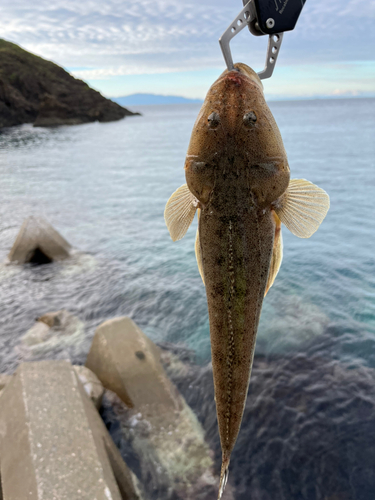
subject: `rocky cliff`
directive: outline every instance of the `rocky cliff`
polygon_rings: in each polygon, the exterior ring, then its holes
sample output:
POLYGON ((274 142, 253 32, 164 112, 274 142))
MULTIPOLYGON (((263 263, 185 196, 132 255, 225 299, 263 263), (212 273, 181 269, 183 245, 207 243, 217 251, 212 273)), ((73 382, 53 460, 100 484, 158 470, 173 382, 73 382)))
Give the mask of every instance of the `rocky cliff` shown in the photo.
POLYGON ((68 124, 78 124, 96 121, 103 122, 118 120, 126 116, 137 114, 132 112, 112 101, 103 97, 100 93, 92 89, 83 81, 76 79, 62 68, 53 63, 26 51, 15 44, 0 39, 0 128, 25 123, 32 123, 36 126, 48 126, 68 124))

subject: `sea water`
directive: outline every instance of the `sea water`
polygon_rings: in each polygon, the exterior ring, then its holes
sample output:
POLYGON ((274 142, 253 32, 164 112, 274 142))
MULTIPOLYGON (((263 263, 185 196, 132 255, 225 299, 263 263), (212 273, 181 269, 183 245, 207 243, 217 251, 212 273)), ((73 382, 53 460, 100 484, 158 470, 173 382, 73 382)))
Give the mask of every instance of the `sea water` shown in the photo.
MULTIPOLYGON (((66 309, 84 321, 86 342, 74 356, 83 362, 96 327, 103 321, 117 316, 128 315, 154 340, 183 343, 196 352, 199 363, 210 359, 209 327, 205 291, 196 264, 194 250, 196 220, 183 240, 173 244, 164 222, 163 211, 169 195, 185 182, 183 166, 188 143, 199 105, 170 105, 137 108, 143 114, 116 122, 52 128, 34 128, 29 124, 0 131, 0 262, 4 262, 24 219, 31 215, 45 217, 81 254, 70 262, 36 266, 0 265, 0 371, 13 371, 17 362, 17 347, 23 334, 34 324, 35 318, 49 311, 66 309)), ((320 351, 353 366, 360 364, 375 367, 375 222, 374 211, 375 181, 374 158, 375 99, 343 99, 270 103, 287 151, 292 178, 305 178, 325 189, 331 197, 331 207, 319 230, 308 240, 296 238, 283 227, 284 257, 280 272, 264 302, 257 341, 257 354, 270 355, 320 351)))

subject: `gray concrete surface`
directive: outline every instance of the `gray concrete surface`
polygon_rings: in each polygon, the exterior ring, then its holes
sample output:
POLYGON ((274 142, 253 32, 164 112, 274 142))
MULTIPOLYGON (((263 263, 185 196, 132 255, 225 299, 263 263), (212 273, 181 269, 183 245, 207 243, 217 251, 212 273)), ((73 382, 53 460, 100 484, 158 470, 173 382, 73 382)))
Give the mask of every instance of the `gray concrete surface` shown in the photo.
POLYGON ((12 380, 12 376, 10 375, 4 374, 0 374, 0 390, 4 389, 7 384, 12 380))
POLYGON ((50 261, 66 259, 70 256, 71 245, 45 220, 41 218, 35 218, 30 215, 23 223, 11 250, 7 257, 9 261, 22 264, 34 261, 38 263, 37 261, 45 257, 45 261, 50 261))
POLYGON ((42 361, 21 364, 12 380, 7 384, 1 397, 0 408, 0 471, 4 500, 140 500, 141 496, 137 488, 135 477, 126 466, 108 433, 100 417, 85 391, 72 365, 66 361, 42 361))
MULTIPOLYGON (((0 374, 0 397, 4 390, 4 389, 9 382, 11 381, 12 377, 9 375, 4 374, 0 374)), ((1 496, 0 495, 0 500, 1 500, 1 496)), ((1 493, 1 489, 0 487, 0 491, 1 493)))
POLYGON ((181 401, 175 388, 166 375, 160 361, 159 349, 141 330, 129 317, 120 317, 103 322, 97 329, 87 359, 86 364, 98 377, 104 386, 117 394, 127 405, 140 411, 146 417, 182 410, 181 401))

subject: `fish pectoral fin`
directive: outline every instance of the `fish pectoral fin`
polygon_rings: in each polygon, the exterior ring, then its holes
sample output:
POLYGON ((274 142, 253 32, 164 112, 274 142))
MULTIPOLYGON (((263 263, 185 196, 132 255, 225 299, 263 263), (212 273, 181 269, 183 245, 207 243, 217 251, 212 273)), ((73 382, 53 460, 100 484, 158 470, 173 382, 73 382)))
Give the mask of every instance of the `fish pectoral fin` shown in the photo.
MULTIPOLYGON (((199 227, 198 227, 196 235, 195 246, 195 251, 198 268, 201 277, 204 285, 205 285, 203 270, 203 264, 202 255, 199 237, 199 227)), ((200 211, 199 207, 198 210, 198 220, 199 222, 200 211)))
POLYGON ((173 242, 183 238, 192 222, 198 206, 198 201, 188 188, 187 184, 184 184, 173 193, 167 202, 164 213, 165 221, 173 242))
POLYGON ((278 273, 280 268, 283 256, 283 245, 281 229, 281 221, 274 211, 273 216, 275 220, 276 224, 274 241, 272 255, 267 284, 266 287, 265 296, 273 284, 278 273))
POLYGON ((326 215, 330 206, 330 200, 328 195, 325 191, 314 184, 304 179, 292 179, 285 193, 278 199, 273 208, 281 221, 293 234, 301 238, 309 238, 316 231, 326 215))

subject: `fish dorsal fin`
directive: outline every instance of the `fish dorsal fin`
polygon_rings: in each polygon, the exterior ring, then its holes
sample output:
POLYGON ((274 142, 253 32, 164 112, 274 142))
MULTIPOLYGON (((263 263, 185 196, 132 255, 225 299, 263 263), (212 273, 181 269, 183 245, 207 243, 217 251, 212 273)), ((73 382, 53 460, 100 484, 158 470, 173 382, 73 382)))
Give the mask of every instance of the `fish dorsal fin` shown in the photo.
POLYGON ((192 222, 198 206, 198 201, 188 188, 187 184, 184 184, 173 193, 167 202, 164 213, 165 221, 171 237, 174 242, 183 238, 192 222))
POLYGON ((281 222, 275 212, 272 213, 276 223, 275 234, 272 255, 267 284, 265 293, 265 297, 270 288, 273 284, 278 273, 280 268, 283 256, 283 246, 281 228, 281 222))
POLYGON ((289 185, 286 191, 275 204, 274 209, 282 223, 295 235, 301 238, 309 238, 317 230, 327 213, 330 205, 329 196, 325 191, 314 184, 304 179, 294 179, 289 182, 289 185))
MULTIPOLYGON (((203 264, 201 248, 200 243, 199 234, 199 224, 197 231, 196 235, 195 246, 195 251, 198 268, 201 277, 204 285, 205 285, 203 270, 203 264)), ((200 211, 199 207, 198 210, 198 225, 199 223, 200 211)))

